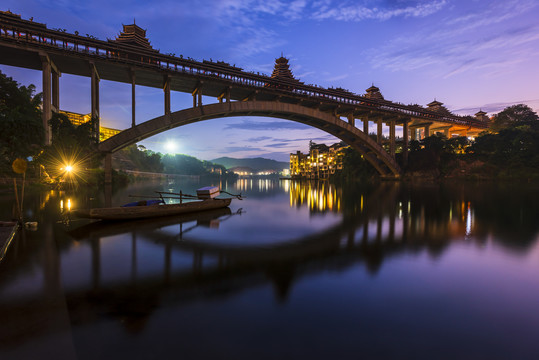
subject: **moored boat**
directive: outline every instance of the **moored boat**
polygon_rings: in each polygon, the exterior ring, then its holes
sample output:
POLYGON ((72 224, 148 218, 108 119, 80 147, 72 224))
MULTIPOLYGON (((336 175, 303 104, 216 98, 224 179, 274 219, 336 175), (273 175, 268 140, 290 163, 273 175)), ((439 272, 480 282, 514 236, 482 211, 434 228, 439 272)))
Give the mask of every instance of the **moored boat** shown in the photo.
MULTIPOLYGON (((143 200, 129 203, 119 207, 84 209, 71 210, 77 217, 104 220, 125 220, 149 218, 160 217, 185 214, 228 207, 230 205, 232 198, 217 198, 221 192, 218 187, 205 187, 197 190, 197 196, 180 193, 176 193, 157 191, 159 195, 158 200, 150 196, 151 200, 143 200), (180 200, 180 203, 168 204, 165 203, 165 198, 180 200), (184 199, 190 200, 184 203, 184 199)), ((223 191, 223 192, 240 200, 242 199, 241 195, 236 195, 223 191)), ((144 197, 148 198, 148 196, 135 196, 138 197, 144 197)))
POLYGON ((231 202, 231 198, 222 199, 218 198, 213 198, 200 201, 193 201, 176 204, 157 204, 136 206, 82 209, 72 211, 77 217, 94 219, 109 220, 120 220, 139 219, 183 214, 208 210, 223 208, 229 206, 231 202))

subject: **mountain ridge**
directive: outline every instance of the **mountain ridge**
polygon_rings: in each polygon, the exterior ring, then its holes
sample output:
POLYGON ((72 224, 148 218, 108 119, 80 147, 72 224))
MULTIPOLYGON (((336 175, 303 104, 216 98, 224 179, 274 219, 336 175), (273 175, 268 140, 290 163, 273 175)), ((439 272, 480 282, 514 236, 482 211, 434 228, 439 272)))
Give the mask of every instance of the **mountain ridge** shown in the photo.
POLYGON ((227 157, 220 157, 209 161, 210 162, 221 165, 228 169, 236 167, 246 167, 251 168, 255 170, 274 170, 281 171, 289 168, 289 162, 282 162, 274 160, 262 158, 263 157, 251 158, 240 158, 242 159, 227 157))

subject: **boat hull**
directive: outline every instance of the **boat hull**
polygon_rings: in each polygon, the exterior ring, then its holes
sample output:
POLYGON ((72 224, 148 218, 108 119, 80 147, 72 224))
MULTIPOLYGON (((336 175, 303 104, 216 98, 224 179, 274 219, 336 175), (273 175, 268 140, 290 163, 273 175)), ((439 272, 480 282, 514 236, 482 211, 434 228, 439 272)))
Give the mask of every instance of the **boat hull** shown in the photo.
POLYGON ((199 201, 185 202, 181 204, 152 205, 148 206, 117 207, 105 208, 81 209, 72 211, 77 217, 84 218, 107 220, 125 220, 138 219, 167 216, 198 212, 207 210, 223 208, 229 206, 232 199, 214 199, 199 201))

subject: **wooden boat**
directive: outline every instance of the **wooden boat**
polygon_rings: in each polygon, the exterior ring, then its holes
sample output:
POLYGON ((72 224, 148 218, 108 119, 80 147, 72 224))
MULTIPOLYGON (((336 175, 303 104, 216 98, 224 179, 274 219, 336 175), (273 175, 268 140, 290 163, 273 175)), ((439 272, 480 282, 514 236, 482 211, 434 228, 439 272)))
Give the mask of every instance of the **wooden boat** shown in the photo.
POLYGON ((159 217, 184 214, 203 211, 228 207, 233 199, 229 198, 224 199, 218 198, 210 198, 205 200, 184 202, 177 204, 158 204, 135 206, 119 207, 84 209, 73 210, 72 212, 78 217, 85 218, 107 220, 126 220, 159 217))

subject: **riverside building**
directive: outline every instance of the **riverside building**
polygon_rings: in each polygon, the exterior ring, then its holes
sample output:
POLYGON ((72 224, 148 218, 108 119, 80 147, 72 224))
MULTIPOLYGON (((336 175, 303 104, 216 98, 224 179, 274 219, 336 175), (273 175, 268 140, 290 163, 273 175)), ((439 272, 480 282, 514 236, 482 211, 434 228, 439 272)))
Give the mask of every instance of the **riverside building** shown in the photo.
POLYGON ((348 146, 342 142, 328 146, 324 144, 316 144, 310 141, 309 154, 304 154, 299 151, 295 153, 290 154, 290 172, 292 178, 305 179, 327 179, 339 171, 343 169, 344 148, 348 146))

